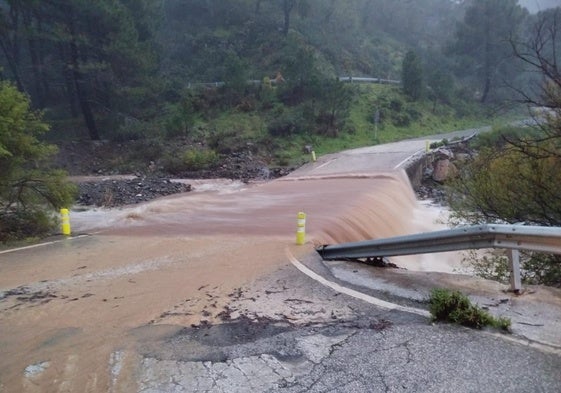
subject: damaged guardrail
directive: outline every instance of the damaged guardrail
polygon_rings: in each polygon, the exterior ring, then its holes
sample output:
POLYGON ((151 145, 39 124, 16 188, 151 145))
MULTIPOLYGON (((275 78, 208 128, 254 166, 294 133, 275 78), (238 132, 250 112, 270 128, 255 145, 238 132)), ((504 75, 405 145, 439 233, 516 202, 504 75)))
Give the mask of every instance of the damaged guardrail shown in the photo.
POLYGON ((525 250, 556 254, 561 254, 561 228, 536 226, 488 224, 487 225, 471 226, 432 232, 381 239, 333 245, 328 245, 317 248, 318 252, 324 260, 354 260, 389 257, 394 256, 445 252, 472 249, 497 248, 507 249, 509 258, 511 289, 518 293, 521 289, 519 250, 525 250))

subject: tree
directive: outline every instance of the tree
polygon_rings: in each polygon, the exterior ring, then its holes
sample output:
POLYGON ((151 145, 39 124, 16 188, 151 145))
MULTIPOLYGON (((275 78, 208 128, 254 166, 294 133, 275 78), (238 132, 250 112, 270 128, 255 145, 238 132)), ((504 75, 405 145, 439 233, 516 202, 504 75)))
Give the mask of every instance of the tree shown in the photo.
POLYGON ((561 157, 561 7, 539 13, 532 29, 531 37, 525 41, 510 41, 515 56, 526 64, 532 74, 538 76, 527 89, 515 88, 522 101, 538 112, 538 126, 542 132, 539 138, 509 139, 509 143, 532 158, 561 157))
MULTIPOLYGON (((464 222, 474 223, 489 222, 512 223, 525 222, 529 224, 551 226, 561 226, 561 141, 561 50, 561 8, 539 14, 530 37, 527 41, 510 40, 516 57, 528 65, 532 71, 540 76, 539 91, 517 89, 525 102, 533 106, 539 106, 538 127, 513 130, 509 127, 503 130, 501 137, 487 144, 474 161, 463 168, 461 177, 452 184, 453 195, 451 202, 455 217, 464 222)), ((561 257, 541 254, 531 254, 524 259, 524 270, 534 282, 561 286, 561 257)), ((495 267, 500 261, 490 259, 491 271, 498 271, 495 267)))
MULTIPOLYGON (((508 143, 502 147, 494 144, 481 150, 477 158, 469 165, 463 168, 462 177, 454 186, 455 190, 460 192, 466 198, 455 198, 452 202, 457 217, 466 220, 471 223, 478 224, 490 222, 503 222, 514 223, 525 222, 537 225, 553 226, 561 224, 561 201, 558 196, 561 195, 561 156, 541 159, 530 159, 528 155, 508 143)), ((510 132, 507 128, 504 132, 510 132)))
POLYGON ((318 114, 315 121, 318 125, 318 131, 320 134, 334 137, 338 136, 344 124, 344 120, 347 118, 349 110, 353 97, 353 92, 351 88, 338 80, 326 80, 320 86, 320 88, 316 95, 316 103, 318 107, 318 114))
POLYGON ((37 234, 48 229, 50 222, 47 210, 70 205, 73 199, 74 187, 65 182, 65 174, 60 171, 48 169, 46 162, 56 151, 55 147, 41 142, 37 139, 48 130, 48 126, 42 122, 39 114, 31 111, 29 99, 15 87, 7 82, 0 82, 0 242, 13 237, 37 234))
POLYGON ((423 69, 420 59, 413 51, 408 51, 405 56, 402 65, 402 84, 404 93, 414 100, 418 100, 422 97, 424 88, 423 69))
POLYGON ((454 90, 454 80, 450 74, 446 70, 433 69, 428 76, 428 85, 429 96, 433 103, 433 113, 436 109, 437 102, 441 102, 445 104, 449 104, 451 103, 454 90))
POLYGON ((458 73, 462 76, 473 76, 478 84, 481 103, 487 102, 491 93, 493 93, 501 79, 505 80, 514 76, 516 72, 513 62, 512 52, 508 39, 518 36, 524 20, 527 16, 527 11, 520 7, 517 0, 474 0, 467 10, 462 22, 458 24, 455 35, 455 41, 449 46, 449 52, 457 56, 459 63, 458 73))
POLYGON ((288 35, 289 30, 290 26, 290 21, 291 13, 293 9, 296 5, 297 4, 297 0, 282 0, 282 5, 284 17, 283 33, 285 36, 288 35))
POLYGON ((280 3, 282 9, 284 20, 282 31, 284 36, 287 36, 290 28, 291 19, 291 15, 294 9, 298 9, 299 13, 303 15, 307 14, 309 8, 309 4, 307 0, 278 0, 280 3))
POLYGON ((99 0, 95 2, 84 0, 0 0, 0 42, 11 76, 16 82, 19 89, 29 94, 35 103, 42 107, 48 102, 53 106, 59 106, 61 98, 69 103, 71 115, 81 113, 91 139, 101 139, 100 121, 111 117, 123 119, 129 117, 142 118, 149 108, 153 108, 153 90, 157 88, 154 76, 157 58, 153 49, 153 31, 156 25, 157 2, 122 0, 99 0))

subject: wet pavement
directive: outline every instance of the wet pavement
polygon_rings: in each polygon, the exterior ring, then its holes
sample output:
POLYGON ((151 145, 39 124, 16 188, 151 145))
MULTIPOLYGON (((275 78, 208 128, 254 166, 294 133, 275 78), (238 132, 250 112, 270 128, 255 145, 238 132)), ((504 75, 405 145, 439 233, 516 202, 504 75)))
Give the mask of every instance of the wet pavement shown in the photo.
POLYGON ((403 269, 373 267, 362 263, 337 261, 321 261, 319 257, 311 256, 308 259, 310 265, 320 269, 324 277, 329 277, 334 281, 363 293, 398 304, 421 309, 428 309, 427 301, 433 288, 444 288, 459 291, 467 295, 473 302, 497 317, 505 317, 511 319, 511 333, 508 338, 519 339, 524 343, 561 355, 561 289, 541 286, 526 286, 521 294, 511 292, 508 285, 464 274, 427 271, 415 271, 403 269))
POLYGON ((392 170, 426 145, 422 140, 348 152, 319 159, 284 179, 264 184, 212 186, 187 196, 169 198, 122 209, 73 212, 73 225, 88 236, 0 255, 0 392, 419 392, 561 391, 561 357, 559 353, 559 292, 535 287, 518 297, 504 292, 504 286, 454 274, 453 255, 399 261, 409 270, 385 270, 339 262, 322 263, 313 247, 324 242, 357 240, 435 229, 434 216, 416 202, 403 173, 392 170), (457 287, 496 314, 513 318, 513 335, 429 323, 424 298, 433 286, 457 287), (295 246, 296 211, 305 210, 308 214, 308 244, 295 246), (293 258, 317 275, 305 275, 293 258))

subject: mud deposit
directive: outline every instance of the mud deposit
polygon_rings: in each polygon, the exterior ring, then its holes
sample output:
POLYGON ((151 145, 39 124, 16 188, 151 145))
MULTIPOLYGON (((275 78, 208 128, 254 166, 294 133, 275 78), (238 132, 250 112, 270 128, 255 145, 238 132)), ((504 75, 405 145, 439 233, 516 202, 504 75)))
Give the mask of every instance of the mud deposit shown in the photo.
MULTIPOLYGON (((241 343, 246 346, 268 339, 272 350, 255 358, 256 364, 278 372, 282 371, 267 353, 282 357, 283 342, 272 339, 289 333, 293 326, 333 323, 354 323, 358 313, 332 292, 313 286, 290 265, 285 256, 288 247, 296 258, 312 253, 314 245, 397 235, 429 229, 434 226, 419 206, 404 173, 356 174, 288 177, 270 182, 219 191, 190 192, 120 209, 72 212, 72 227, 97 235, 0 255, 0 349, 0 392, 40 392, 77 391, 84 392, 137 391, 153 385, 135 379, 138 373, 146 373, 146 381, 151 381, 152 361, 170 352, 177 358, 235 359, 232 343, 241 343), (308 245, 301 247, 294 246, 297 211, 307 212, 308 245)), ((322 342, 335 344, 344 339, 344 335, 335 337, 321 336, 322 342)), ((385 326, 382 320, 364 321, 365 328, 385 326)), ((304 348, 314 347, 313 342, 301 344, 304 348)))

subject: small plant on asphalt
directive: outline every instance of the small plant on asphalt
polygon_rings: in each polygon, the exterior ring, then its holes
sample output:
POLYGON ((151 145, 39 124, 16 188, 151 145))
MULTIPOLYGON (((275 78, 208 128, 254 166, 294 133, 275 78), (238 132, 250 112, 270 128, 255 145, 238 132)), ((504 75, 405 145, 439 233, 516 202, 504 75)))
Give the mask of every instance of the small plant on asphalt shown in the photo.
POLYGON ((479 329, 488 326, 507 331, 509 330, 511 323, 510 319, 501 317, 496 318, 476 305, 472 304, 468 297, 457 291, 453 291, 446 289, 433 289, 431 293, 429 301, 430 311, 433 321, 437 321, 448 322, 479 329))

